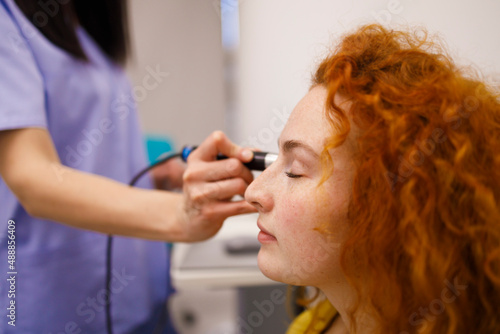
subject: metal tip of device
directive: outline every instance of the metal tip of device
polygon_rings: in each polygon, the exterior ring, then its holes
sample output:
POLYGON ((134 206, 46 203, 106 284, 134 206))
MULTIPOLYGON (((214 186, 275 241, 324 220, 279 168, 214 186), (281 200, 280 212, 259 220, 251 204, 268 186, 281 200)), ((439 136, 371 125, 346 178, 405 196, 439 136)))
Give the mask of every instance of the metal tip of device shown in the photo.
POLYGON ((277 154, 271 153, 267 153, 265 157, 265 168, 268 168, 271 164, 277 160, 278 156, 277 154))

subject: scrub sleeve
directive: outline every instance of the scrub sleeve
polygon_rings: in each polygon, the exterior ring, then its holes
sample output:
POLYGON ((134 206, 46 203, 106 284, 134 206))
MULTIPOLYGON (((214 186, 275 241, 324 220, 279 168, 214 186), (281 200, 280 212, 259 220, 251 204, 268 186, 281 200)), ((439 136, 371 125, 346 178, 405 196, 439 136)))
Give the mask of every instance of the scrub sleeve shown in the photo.
MULTIPOLYGON (((49 131, 62 163, 76 169, 104 176, 125 183, 147 164, 131 87, 122 69, 111 62, 87 33, 81 27, 76 31, 89 62, 77 60, 47 40, 27 19, 12 0, 0 0, 0 66, 0 131, 25 128, 42 128, 49 131)), ((0 287, 0 333, 106 333, 106 235, 77 229, 55 222, 30 217, 0 177, 0 273, 3 277, 0 287), (12 272, 8 262, 9 221, 15 222, 15 275, 7 275, 12 272), (15 322, 8 318, 11 301, 15 302, 15 322), (9 293, 14 288, 14 296, 9 293)), ((114 236, 112 252, 111 289, 110 296, 114 333, 151 333, 157 324, 171 290, 169 274, 169 250, 164 243, 114 236)), ((140 186, 151 187, 150 180, 145 179, 140 186)), ((58 176, 59 182, 65 182, 63 174, 58 176)))

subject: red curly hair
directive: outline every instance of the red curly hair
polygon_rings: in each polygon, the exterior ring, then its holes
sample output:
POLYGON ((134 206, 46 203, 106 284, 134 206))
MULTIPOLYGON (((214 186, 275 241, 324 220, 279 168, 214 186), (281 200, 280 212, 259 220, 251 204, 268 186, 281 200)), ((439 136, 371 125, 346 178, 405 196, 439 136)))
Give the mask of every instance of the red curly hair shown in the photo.
MULTIPOLYGON (((342 250, 341 265, 350 282, 359 294, 352 316, 362 308, 377 321, 377 333, 500 333, 500 210, 500 106, 497 92, 477 78, 476 74, 459 69, 441 47, 430 39, 424 29, 412 31, 392 31, 376 24, 362 27, 343 38, 335 51, 320 64, 314 77, 313 85, 323 85, 328 91, 326 114, 334 131, 322 155, 328 161, 328 150, 342 144, 350 131, 350 119, 360 130, 355 158, 357 167, 353 187, 353 195, 349 211, 350 230, 342 250), (338 93, 352 102, 348 111, 335 104, 334 96, 338 93)), ((351 332, 360 331, 354 324, 351 332)))

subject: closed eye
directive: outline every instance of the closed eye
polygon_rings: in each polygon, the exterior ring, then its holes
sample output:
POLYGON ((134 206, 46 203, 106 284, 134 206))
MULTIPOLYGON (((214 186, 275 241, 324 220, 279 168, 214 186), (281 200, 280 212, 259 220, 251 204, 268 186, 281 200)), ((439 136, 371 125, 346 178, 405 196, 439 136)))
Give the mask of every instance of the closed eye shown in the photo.
POLYGON ((299 178, 303 176, 301 175, 294 174, 290 172, 286 172, 284 173, 288 176, 286 177, 293 178, 299 178))

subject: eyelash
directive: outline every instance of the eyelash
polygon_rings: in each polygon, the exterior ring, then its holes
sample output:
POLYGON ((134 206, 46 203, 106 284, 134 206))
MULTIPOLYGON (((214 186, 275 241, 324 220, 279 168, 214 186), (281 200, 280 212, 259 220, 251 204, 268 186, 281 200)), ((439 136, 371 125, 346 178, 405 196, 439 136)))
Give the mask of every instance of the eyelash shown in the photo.
POLYGON ((287 177, 292 178, 299 178, 303 176, 301 175, 297 175, 289 172, 285 172, 285 175, 286 173, 287 177))

